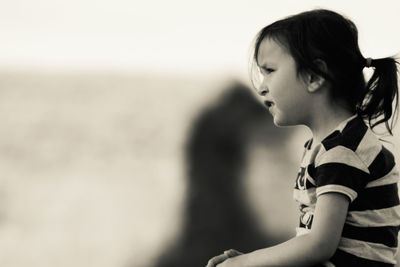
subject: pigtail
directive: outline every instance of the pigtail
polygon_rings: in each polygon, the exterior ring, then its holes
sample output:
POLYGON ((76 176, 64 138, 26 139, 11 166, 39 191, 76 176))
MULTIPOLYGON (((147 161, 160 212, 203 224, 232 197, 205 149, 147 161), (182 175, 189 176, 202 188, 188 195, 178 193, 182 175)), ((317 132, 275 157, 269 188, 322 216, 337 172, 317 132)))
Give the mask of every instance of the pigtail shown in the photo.
POLYGON ((365 94, 361 102, 358 106, 358 112, 363 118, 367 119, 371 128, 373 128, 379 124, 384 122, 387 130, 393 136, 392 132, 398 113, 398 71, 397 66, 398 62, 392 57, 385 58, 370 60, 372 59, 367 59, 367 66, 369 65, 374 68, 373 74, 366 85, 365 94), (390 126, 388 121, 392 116, 394 112, 394 115, 390 124, 390 126), (394 111, 393 110, 393 100, 395 100, 394 111))

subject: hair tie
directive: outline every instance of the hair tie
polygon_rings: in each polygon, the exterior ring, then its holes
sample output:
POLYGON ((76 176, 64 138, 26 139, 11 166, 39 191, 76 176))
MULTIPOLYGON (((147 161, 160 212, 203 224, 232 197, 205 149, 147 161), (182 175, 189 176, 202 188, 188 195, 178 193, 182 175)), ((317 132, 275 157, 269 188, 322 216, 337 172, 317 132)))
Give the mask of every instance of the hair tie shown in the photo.
POLYGON ((367 59, 366 57, 365 67, 369 68, 370 66, 371 68, 372 62, 372 58, 368 57, 367 59))

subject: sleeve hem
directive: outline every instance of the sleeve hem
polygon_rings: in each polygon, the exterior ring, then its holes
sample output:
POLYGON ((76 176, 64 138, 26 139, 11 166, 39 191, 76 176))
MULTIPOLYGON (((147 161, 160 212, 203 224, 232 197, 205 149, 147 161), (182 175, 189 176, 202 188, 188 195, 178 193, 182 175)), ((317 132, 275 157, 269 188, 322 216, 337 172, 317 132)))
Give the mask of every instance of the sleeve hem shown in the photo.
POLYGON ((350 188, 345 186, 333 184, 329 184, 331 185, 327 185, 319 187, 316 189, 316 193, 317 197, 320 195, 327 193, 340 193, 345 195, 349 197, 351 203, 352 202, 357 198, 357 192, 350 188))

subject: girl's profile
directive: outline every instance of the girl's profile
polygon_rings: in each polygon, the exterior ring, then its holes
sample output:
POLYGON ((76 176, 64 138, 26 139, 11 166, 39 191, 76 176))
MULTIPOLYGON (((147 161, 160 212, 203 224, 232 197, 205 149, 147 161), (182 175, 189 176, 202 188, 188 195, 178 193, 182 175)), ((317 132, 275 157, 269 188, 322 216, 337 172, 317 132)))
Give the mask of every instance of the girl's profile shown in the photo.
POLYGON ((398 191, 399 174, 392 154, 379 139, 374 130, 377 125, 383 125, 391 135, 398 113, 398 75, 397 62, 394 57, 372 58, 363 56, 359 48, 357 28, 352 21, 333 11, 317 9, 286 17, 265 27, 256 36, 252 58, 251 79, 259 96, 271 114, 276 126, 305 125, 312 131, 312 138, 305 141, 304 152, 296 179, 293 196, 299 205, 300 215, 295 237, 278 245, 246 253, 230 249, 210 259, 206 267, 261 266, 394 266, 398 243, 398 232, 400 224, 400 209, 398 191), (373 75, 367 81, 363 73, 364 68, 372 68, 373 75))

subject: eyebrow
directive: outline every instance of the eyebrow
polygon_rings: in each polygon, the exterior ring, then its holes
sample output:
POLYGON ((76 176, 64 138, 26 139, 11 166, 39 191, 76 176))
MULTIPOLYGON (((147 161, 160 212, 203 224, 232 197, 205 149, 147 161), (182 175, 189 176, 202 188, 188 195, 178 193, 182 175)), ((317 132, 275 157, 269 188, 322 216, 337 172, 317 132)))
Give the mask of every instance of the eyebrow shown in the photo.
POLYGON ((270 58, 266 59, 268 58, 263 58, 259 61, 257 61, 259 67, 268 67, 276 65, 276 62, 274 62, 275 60, 270 58), (263 64, 260 64, 261 63, 263 64))
POLYGON ((263 65, 259 65, 259 68, 263 69, 267 69, 272 68, 271 65, 273 64, 269 64, 265 63, 263 65))

